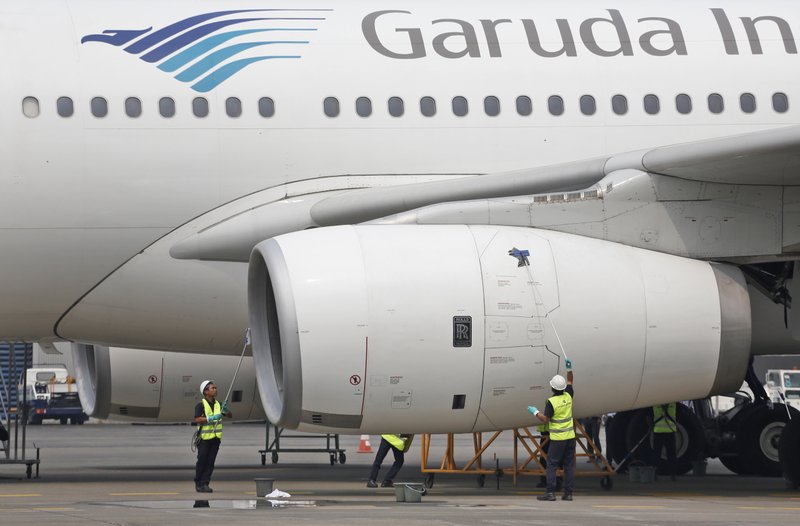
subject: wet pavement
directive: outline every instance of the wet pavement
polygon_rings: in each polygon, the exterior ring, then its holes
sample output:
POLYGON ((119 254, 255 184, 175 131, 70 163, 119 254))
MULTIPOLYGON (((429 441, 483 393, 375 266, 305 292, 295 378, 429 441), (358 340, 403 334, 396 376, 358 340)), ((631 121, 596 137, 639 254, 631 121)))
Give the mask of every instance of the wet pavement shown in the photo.
MULTIPOLYGON (((35 442, 41 454, 40 478, 27 480, 22 466, 0 466, 0 525, 82 524, 140 525, 144 524, 185 525, 191 523, 260 524, 269 521, 298 521, 308 524, 545 524, 733 524, 796 523, 800 506, 800 492, 787 490, 781 479, 737 476, 726 470, 718 461, 710 460, 706 476, 681 475, 676 482, 660 479, 651 483, 632 483, 627 475, 614 475, 611 490, 601 488, 600 477, 588 474, 592 466, 581 458, 577 467, 585 475, 576 479, 575 501, 539 502, 535 497, 542 493, 536 476, 520 478, 515 486, 510 476, 484 478, 482 488, 476 474, 436 474, 432 486, 419 503, 397 502, 394 488, 366 488, 367 474, 374 455, 358 453, 359 436, 341 436, 341 447, 346 450, 346 463, 331 465, 328 452, 279 453, 279 463, 262 465, 259 450, 264 448, 264 425, 228 423, 212 481, 213 494, 196 494, 193 482, 194 455, 189 448, 191 426, 107 424, 67 426, 54 425, 28 427, 29 447, 35 442), (266 500, 255 496, 255 478, 275 478, 274 487, 291 494, 291 498, 266 500)), ((484 465, 509 467, 513 458, 511 434, 505 441, 501 438, 484 456, 484 465)), ((419 441, 413 445, 398 481, 421 482, 419 441)), ((456 436, 456 460, 471 458, 472 436, 456 436)), ((325 436, 303 440, 302 448, 325 447, 325 436)), ((439 464, 441 458, 435 437, 429 464, 439 464)), ((281 446, 292 448, 291 439, 284 439, 281 446)), ((391 454, 384 463, 384 473, 391 463, 391 454)), ((371 436, 374 450, 380 438, 371 436)))

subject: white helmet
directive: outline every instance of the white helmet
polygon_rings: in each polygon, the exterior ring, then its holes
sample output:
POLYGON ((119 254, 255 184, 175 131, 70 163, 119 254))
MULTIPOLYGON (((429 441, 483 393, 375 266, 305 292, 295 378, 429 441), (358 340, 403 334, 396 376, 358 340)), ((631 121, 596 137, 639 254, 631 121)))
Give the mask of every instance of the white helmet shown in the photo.
POLYGON ((214 381, 210 380, 204 380, 200 385, 200 390, 202 396, 203 394, 204 396, 206 387, 214 381))
POLYGON ((560 375, 555 375, 550 381, 550 386, 557 391, 562 391, 566 389, 567 383, 566 379, 560 375))

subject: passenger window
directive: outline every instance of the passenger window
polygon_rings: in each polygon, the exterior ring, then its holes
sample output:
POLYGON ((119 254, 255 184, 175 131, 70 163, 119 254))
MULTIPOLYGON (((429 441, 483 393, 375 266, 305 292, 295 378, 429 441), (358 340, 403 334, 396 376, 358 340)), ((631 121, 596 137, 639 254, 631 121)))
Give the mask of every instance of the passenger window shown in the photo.
POLYGON ((453 113, 457 116, 462 117, 468 114, 468 104, 467 99, 462 96, 456 96, 452 100, 453 113))
POLYGON ((619 115, 623 115, 627 113, 628 109, 628 103, 626 97, 622 95, 614 95, 612 98, 612 109, 615 114, 619 115))
POLYGON ((676 107, 677 111, 681 114, 689 114, 692 110, 692 104, 691 97, 686 94, 678 94, 676 97, 676 107))
POLYGON ((390 97, 388 100, 388 110, 390 115, 394 117, 401 117, 404 113, 404 103, 401 97, 390 97))
POLYGON ((261 97, 258 102, 259 113, 262 117, 266 118, 270 118, 274 116, 275 113, 274 100, 268 97, 261 97))
POLYGON ((750 93, 744 93, 740 95, 740 104, 741 110, 745 113, 751 113, 755 112, 756 108, 756 103, 754 95, 750 93))
POLYGON ((325 115, 329 117, 337 117, 340 111, 339 106, 339 102, 337 98, 333 97, 328 97, 324 99, 323 107, 325 115))
POLYGON ((724 109, 724 104, 722 96, 719 94, 713 93, 708 96, 708 107, 710 112, 716 114, 722 113, 724 109))
POLYGON ((659 98, 653 94, 649 94, 645 96, 643 101, 644 105, 644 109, 647 114, 654 115, 659 113, 660 109, 660 103, 659 98))
POLYGON ((500 114, 500 103, 498 98, 494 96, 487 96, 484 100, 484 105, 485 113, 489 116, 494 117, 500 114))
POLYGON ((585 115, 594 115, 596 112, 596 103, 594 97, 589 95, 585 95, 580 98, 580 108, 581 112, 585 115))
POLYGON ((242 112, 242 108, 241 99, 234 97, 230 97, 226 99, 226 113, 229 117, 233 118, 237 118, 241 116, 242 112))
POLYGON ((206 118, 209 114, 209 105, 207 100, 203 97, 197 97, 193 99, 192 105, 193 111, 194 116, 200 118, 206 118))
POLYGON ((516 108, 519 115, 524 116, 528 116, 532 114, 532 102, 529 96, 519 96, 516 100, 516 108))
POLYGON ((137 118, 141 116, 142 110, 142 105, 140 99, 133 97, 128 97, 125 101, 125 111, 127 116, 133 118, 137 118))
POLYGON ((563 115, 564 109, 563 99, 559 96, 554 96, 548 97, 548 108, 551 115, 558 116, 563 115))
POLYGON ((39 103, 38 99, 31 97, 24 97, 22 104, 22 110, 24 115, 29 118, 33 118, 38 117, 40 112, 39 103))
POLYGON ((159 100, 159 113, 162 117, 169 118, 174 117, 176 110, 175 103, 173 99, 169 97, 164 97, 159 100))
POLYGON ((64 117, 71 117, 74 112, 74 105, 72 99, 69 97, 59 97, 57 100, 57 112, 59 116, 64 117))
POLYGON ((778 92, 773 94, 772 98, 773 110, 779 113, 784 113, 788 111, 788 98, 786 94, 778 92))
POLYGON ((91 111, 93 116, 100 118, 107 116, 108 110, 108 105, 106 100, 102 97, 95 97, 91 99, 90 105, 91 111))
POLYGON ((423 116, 429 117, 433 117, 436 113, 436 104, 435 99, 429 96, 425 96, 420 99, 420 110, 423 116))
POLYGON ((368 117, 372 114, 372 109, 371 100, 366 97, 360 97, 356 99, 356 112, 359 116, 364 117, 368 117))

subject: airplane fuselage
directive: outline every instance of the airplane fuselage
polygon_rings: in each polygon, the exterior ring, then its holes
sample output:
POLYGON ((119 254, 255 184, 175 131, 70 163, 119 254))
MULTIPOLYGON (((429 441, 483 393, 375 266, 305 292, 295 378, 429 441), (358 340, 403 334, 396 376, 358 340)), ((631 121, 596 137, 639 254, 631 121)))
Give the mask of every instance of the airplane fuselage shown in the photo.
POLYGON ((275 10, 275 6, 246 0, 221 8, 219 2, 35 2, 5 2, 0 8, 0 40, 6 52, 4 80, 0 83, 0 288, 0 340, 83 339, 121 345, 231 352, 238 350, 241 328, 247 325, 245 264, 173 260, 167 253, 176 242, 237 212, 290 197, 363 186, 399 184, 543 166, 650 147, 798 124, 800 9, 792 2, 701 4, 694 2, 575 2, 541 5, 524 2, 328 2, 275 10), (189 51, 199 44, 220 46, 213 66, 189 51))

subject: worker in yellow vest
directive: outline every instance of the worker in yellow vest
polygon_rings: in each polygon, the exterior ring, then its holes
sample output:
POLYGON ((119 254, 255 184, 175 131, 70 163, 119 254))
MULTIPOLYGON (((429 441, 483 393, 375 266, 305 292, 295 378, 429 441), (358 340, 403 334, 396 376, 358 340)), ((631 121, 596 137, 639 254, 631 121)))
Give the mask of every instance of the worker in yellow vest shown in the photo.
POLYGON ((390 434, 381 435, 381 441, 373 463, 367 486, 371 488, 377 487, 377 479, 380 467, 385 457, 391 448, 394 456, 394 462, 392 466, 381 484, 381 487, 393 487, 393 480, 401 468, 404 462, 404 454, 410 447, 414 434, 408 434, 396 435, 390 434))
POLYGON ((677 404, 673 401, 672 403, 656 405, 652 407, 653 415, 653 454, 651 464, 657 468, 661 459, 662 448, 666 448, 667 458, 667 471, 673 481, 676 479, 676 447, 675 438, 678 430, 677 419, 677 404))
POLYGON ((197 492, 213 492, 209 486, 219 448, 221 443, 222 433, 222 417, 232 417, 226 401, 221 403, 216 399, 217 388, 213 381, 207 380, 202 382, 200 388, 203 398, 195 407, 195 423, 200 427, 199 431, 200 439, 197 445, 197 457, 195 483, 197 492))
POLYGON ((529 406, 527 410, 540 421, 548 425, 550 443, 548 451, 547 468, 547 487, 545 494, 537 496, 537 500, 548 501, 556 501, 555 492, 557 484, 556 472, 559 466, 564 469, 564 493, 561 500, 573 501, 573 490, 576 438, 572 414, 572 401, 574 396, 572 364, 571 360, 566 359, 567 379, 560 375, 555 375, 550 382, 553 395, 547 401, 544 414, 534 406, 529 406))

